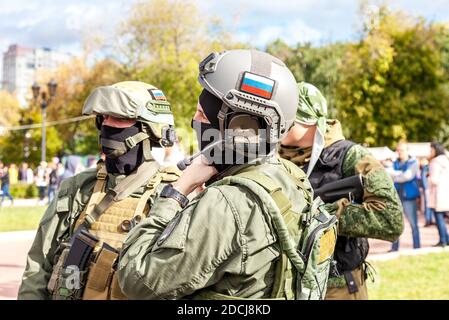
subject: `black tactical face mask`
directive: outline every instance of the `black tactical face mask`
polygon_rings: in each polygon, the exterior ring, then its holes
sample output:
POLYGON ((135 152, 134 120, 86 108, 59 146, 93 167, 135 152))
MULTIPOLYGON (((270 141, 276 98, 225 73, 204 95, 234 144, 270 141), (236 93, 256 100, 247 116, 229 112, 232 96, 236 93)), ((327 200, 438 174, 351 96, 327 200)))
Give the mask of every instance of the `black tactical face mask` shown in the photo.
MULTIPOLYGON (((198 141, 198 146, 202 152, 209 145, 218 141, 220 137, 219 133, 220 129, 218 118, 218 114, 221 109, 223 103, 222 100, 216 97, 205 89, 204 88, 199 98, 199 102, 207 119, 209 120, 210 124, 192 120, 191 126, 195 130, 198 141)), ((210 152, 203 153, 219 172, 221 172, 233 165, 233 163, 226 163, 226 154, 227 151, 229 159, 236 159, 232 150, 223 150, 221 145, 216 145, 210 152)))
MULTIPOLYGON (((102 150, 106 156, 105 164, 108 173, 130 175, 143 161, 143 152, 142 143, 139 144, 124 154, 116 158, 111 158, 107 156, 115 150, 102 146, 102 150)), ((139 125, 136 123, 135 125, 125 128, 119 128, 103 125, 101 128, 101 137, 119 142, 125 142, 125 139, 139 133, 139 125)))

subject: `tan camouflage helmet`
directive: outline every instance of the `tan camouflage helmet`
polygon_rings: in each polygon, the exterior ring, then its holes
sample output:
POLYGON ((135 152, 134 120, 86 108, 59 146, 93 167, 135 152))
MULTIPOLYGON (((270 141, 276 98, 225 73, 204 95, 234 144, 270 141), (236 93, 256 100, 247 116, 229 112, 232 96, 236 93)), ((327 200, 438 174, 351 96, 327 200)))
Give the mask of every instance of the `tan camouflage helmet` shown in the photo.
POLYGON ((127 119, 134 119, 143 124, 142 131, 148 134, 151 141, 158 143, 162 146, 169 146, 173 144, 174 140, 174 119, 170 108, 170 104, 161 90, 152 85, 143 82, 135 81, 125 81, 111 85, 98 87, 90 94, 85 103, 83 109, 83 115, 93 115, 102 116, 107 115, 127 119))

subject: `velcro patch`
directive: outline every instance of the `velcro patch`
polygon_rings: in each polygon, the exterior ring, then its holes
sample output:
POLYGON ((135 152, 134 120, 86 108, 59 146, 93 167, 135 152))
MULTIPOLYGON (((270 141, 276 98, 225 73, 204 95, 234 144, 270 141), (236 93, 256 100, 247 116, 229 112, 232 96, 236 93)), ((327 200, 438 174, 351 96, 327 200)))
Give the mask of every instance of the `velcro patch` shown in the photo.
POLYGON ((151 89, 147 91, 149 91, 151 95, 154 100, 167 101, 167 100, 164 94, 161 90, 157 89, 151 89))
POLYGON ((271 99, 273 94, 275 81, 272 79, 254 74, 246 71, 243 75, 240 87, 240 91, 244 92, 261 97, 268 100, 271 99))

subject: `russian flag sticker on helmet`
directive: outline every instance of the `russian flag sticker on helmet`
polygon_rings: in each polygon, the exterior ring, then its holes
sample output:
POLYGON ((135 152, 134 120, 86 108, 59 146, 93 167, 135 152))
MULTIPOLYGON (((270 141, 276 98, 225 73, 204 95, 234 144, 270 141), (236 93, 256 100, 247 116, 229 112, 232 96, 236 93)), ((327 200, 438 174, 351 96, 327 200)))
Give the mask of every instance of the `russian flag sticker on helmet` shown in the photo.
POLYGON ((275 81, 269 78, 257 75, 246 71, 243 75, 240 87, 240 91, 244 92, 261 97, 265 99, 270 100, 273 94, 275 81))
POLYGON ((158 100, 165 101, 167 100, 164 94, 161 90, 155 89, 150 89, 149 91, 152 96, 154 100, 158 100))

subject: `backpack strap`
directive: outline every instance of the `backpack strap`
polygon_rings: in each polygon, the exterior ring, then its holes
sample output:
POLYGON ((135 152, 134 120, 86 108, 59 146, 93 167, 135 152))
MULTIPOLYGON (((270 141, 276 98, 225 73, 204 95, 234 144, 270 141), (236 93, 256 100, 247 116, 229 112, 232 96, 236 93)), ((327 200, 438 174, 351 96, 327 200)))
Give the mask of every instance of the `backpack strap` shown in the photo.
POLYGON ((237 174, 237 176, 251 180, 257 183, 265 189, 273 199, 279 209, 281 214, 283 215, 291 209, 292 205, 287 196, 282 192, 282 188, 276 183, 272 179, 265 175, 255 171, 247 171, 237 174))
POLYGON ((293 266, 301 274, 305 268, 305 264, 297 248, 298 244, 293 239, 290 234, 289 226, 292 227, 294 221, 295 215, 291 210, 292 205, 290 201, 283 191, 281 186, 272 179, 262 173, 258 172, 254 166, 251 166, 236 175, 226 177, 221 180, 214 183, 214 186, 220 185, 233 184, 245 187, 258 197, 264 206, 268 209, 268 213, 272 220, 274 229, 278 237, 281 249, 281 256, 277 266, 276 278, 274 282, 272 293, 272 298, 294 299, 296 285, 294 276, 297 272, 293 270, 293 266), (268 197, 262 196, 268 193, 268 197))
MULTIPOLYGON (((291 202, 282 190, 282 188, 271 178, 261 173, 254 171, 247 171, 236 175, 253 181, 254 181, 265 189, 274 201, 283 219, 288 231, 288 237, 290 234, 290 229, 295 221, 295 213, 290 210, 292 206, 291 202)), ((290 300, 295 298, 295 284, 294 282, 295 278, 292 264, 287 253, 283 250, 282 241, 281 244, 281 253, 280 258, 276 265, 275 277, 271 295, 272 298, 281 298, 290 300)), ((279 233, 278 230, 275 231, 279 234, 279 233)))

